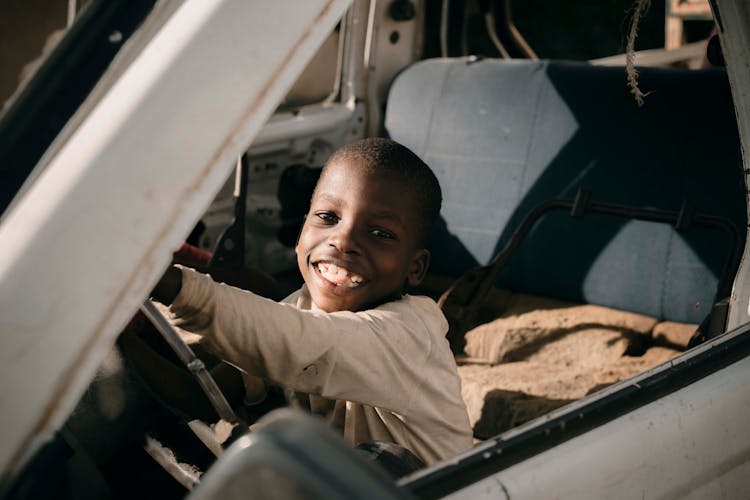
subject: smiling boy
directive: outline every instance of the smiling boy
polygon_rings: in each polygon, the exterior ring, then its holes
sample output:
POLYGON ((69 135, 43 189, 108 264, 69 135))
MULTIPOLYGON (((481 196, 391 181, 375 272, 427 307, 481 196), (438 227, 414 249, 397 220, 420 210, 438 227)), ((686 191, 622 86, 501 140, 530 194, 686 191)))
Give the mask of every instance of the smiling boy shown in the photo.
POLYGON ((423 170, 424 178, 409 172, 409 166, 399 165, 397 161, 419 160, 408 156, 405 148, 387 140, 366 140, 341 149, 329 161, 314 192, 310 209, 296 247, 298 264, 314 304, 326 312, 364 310, 401 297, 405 284, 416 286, 422 281, 429 262, 429 252, 423 248, 426 228, 439 210, 440 194, 436 179, 431 178, 429 170, 423 170), (416 189, 434 192, 431 197, 422 192, 421 201, 413 194, 416 189), (426 184, 405 189, 410 182, 426 184), (403 153, 406 157, 402 160, 395 151, 403 153))
POLYGON ((430 263, 424 240, 440 209, 441 195, 435 175, 413 152, 393 141, 378 138, 358 141, 335 152, 323 170, 296 247, 298 266, 306 284, 280 304, 213 281, 208 277, 184 268, 168 272, 153 294, 156 299, 169 304, 178 326, 200 335, 226 359, 252 375, 263 377, 285 388, 304 393, 303 400, 310 411, 325 416, 354 445, 373 440, 391 442, 405 446, 429 464, 470 448, 472 437, 455 364, 445 336, 448 324, 433 299, 405 294, 404 287, 419 285, 430 263))

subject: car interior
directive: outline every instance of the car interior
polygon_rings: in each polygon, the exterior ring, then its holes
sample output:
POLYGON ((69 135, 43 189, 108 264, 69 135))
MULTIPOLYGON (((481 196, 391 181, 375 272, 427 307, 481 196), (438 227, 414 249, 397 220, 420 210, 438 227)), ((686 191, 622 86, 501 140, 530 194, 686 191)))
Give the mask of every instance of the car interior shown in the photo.
MULTIPOLYGON (((431 267, 425 282, 412 292, 433 296, 450 322, 448 340, 455 356, 477 445, 616 383, 649 370, 726 331, 727 302, 746 238, 747 220, 740 139, 726 69, 718 65, 702 68, 640 67, 638 81, 646 96, 642 106, 633 99, 622 67, 538 57, 514 31, 507 12, 496 19, 499 37, 516 55, 511 58, 451 54, 423 59, 400 69, 386 87, 380 134, 406 145, 432 167, 443 189, 442 213, 430 239, 431 267)), ((139 312, 128 325, 76 409, 55 439, 41 450, 12 488, 10 498, 27 498, 67 490, 71 499, 117 491, 123 498, 147 491, 182 498, 221 455, 225 467, 208 475, 194 498, 211 498, 229 484, 239 489, 280 482, 276 475, 292 470, 298 483, 286 483, 291 496, 297 489, 315 492, 321 498, 346 498, 364 484, 386 497, 399 498, 405 492, 359 463, 314 423, 290 413, 270 413, 289 404, 287 393, 271 387, 262 402, 247 404, 240 374, 196 344, 191 344, 243 423, 266 422, 252 443, 231 425, 223 425, 213 402, 149 321, 139 312), (238 462, 268 474, 247 478, 238 462)), ((198 267, 223 281, 278 300, 300 283, 288 259, 329 144, 313 141, 305 154, 279 161, 251 148, 238 161, 236 173, 186 240, 190 249, 175 253, 175 261, 198 267), (262 250, 277 256, 277 267, 246 256, 262 250)), ((324 44, 325 58, 337 53, 341 23, 324 44)), ((278 109, 288 113, 304 106, 294 92, 278 109)), ((418 480, 408 487, 408 478, 400 483, 420 495, 433 496, 418 480)), ((27 171, 14 175, 13 182, 20 186, 35 163, 29 159, 27 171)), ((319 103, 331 99, 324 86, 311 99, 319 103)), ((437 46, 437 27, 428 33, 437 46)), ((0 199, 6 207, 12 195, 0 199)))

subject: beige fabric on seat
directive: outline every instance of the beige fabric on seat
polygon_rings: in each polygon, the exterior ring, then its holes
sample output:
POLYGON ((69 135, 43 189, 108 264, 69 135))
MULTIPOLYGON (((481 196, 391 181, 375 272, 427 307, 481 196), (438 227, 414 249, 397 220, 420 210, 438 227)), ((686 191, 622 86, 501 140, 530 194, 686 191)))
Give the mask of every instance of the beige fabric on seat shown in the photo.
POLYGON ((482 439, 489 438, 584 396, 598 389, 637 374, 670 359, 679 353, 674 342, 663 339, 664 332, 684 332, 694 330, 696 325, 661 323, 651 317, 594 305, 583 305, 515 293, 508 301, 503 313, 496 319, 467 332, 466 357, 460 357, 458 370, 462 381, 462 391, 475 437, 482 439), (653 338, 653 331, 661 332, 659 338, 653 338))
MULTIPOLYGON (((628 335, 648 335, 657 323, 656 319, 646 316, 594 305, 582 305, 521 294, 517 294, 510 300, 506 309, 498 319, 477 327, 466 334, 466 354, 472 358, 490 363, 525 360, 534 361, 555 346, 553 350, 557 351, 579 341, 589 343, 594 350, 598 344, 607 345, 607 352, 613 351, 608 342, 617 343, 622 348, 610 353, 619 358, 627 347, 628 335), (594 337, 600 337, 601 342, 594 342, 594 337)), ((601 361, 590 359, 596 356, 592 353, 580 362, 597 364, 601 361)), ((574 352, 578 349, 571 345, 574 352)))

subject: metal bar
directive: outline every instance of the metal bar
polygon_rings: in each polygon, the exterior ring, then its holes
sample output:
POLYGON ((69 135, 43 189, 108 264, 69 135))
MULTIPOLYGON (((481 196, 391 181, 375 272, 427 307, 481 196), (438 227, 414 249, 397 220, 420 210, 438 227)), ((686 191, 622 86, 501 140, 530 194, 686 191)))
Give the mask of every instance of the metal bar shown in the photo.
POLYGON ((449 321, 451 328, 449 339, 454 350, 463 348, 463 334, 471 328, 480 307, 489 292, 495 284, 500 272, 515 253, 531 230, 541 218, 553 211, 568 211, 572 216, 577 218, 587 214, 603 215, 631 220, 671 224, 681 231, 685 231, 694 225, 722 231, 728 234, 730 241, 730 253, 725 261, 717 285, 715 302, 729 295, 731 286, 729 273, 738 257, 739 253, 737 230, 733 224, 724 218, 693 213, 686 221, 683 211, 673 211, 649 208, 642 208, 616 204, 589 202, 590 194, 584 189, 580 189, 575 199, 553 199, 537 205, 521 222, 505 246, 488 265, 472 270, 461 278, 440 297, 439 304, 449 321))
POLYGON ((73 23, 75 19, 77 11, 77 0, 68 0, 67 16, 67 20, 66 27, 69 28, 73 23))
POLYGON ((448 30, 449 22, 448 18, 449 14, 449 0, 443 0, 441 7, 440 34, 441 57, 445 58, 449 57, 448 48, 448 30))
POLYGON ((235 173, 235 188, 233 193, 235 200, 233 222, 223 232, 219 237, 211 259, 210 266, 226 268, 244 268, 245 262, 245 254, 247 195, 247 188, 249 169, 249 160, 246 153, 237 158, 235 173))
POLYGON ((497 49, 503 59, 512 59, 509 53, 499 38, 497 34, 495 25, 494 14, 491 8, 484 15, 487 33, 496 49, 497 49))

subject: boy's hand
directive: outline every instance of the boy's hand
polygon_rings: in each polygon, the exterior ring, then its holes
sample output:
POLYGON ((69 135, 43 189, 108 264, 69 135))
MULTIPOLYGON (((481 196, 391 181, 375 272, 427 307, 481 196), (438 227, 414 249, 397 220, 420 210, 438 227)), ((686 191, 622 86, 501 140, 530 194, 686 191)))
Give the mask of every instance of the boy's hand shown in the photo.
POLYGON ((178 267, 170 266, 161 278, 151 293, 151 297, 155 300, 165 305, 170 305, 180 292, 182 284, 182 272, 178 267))

